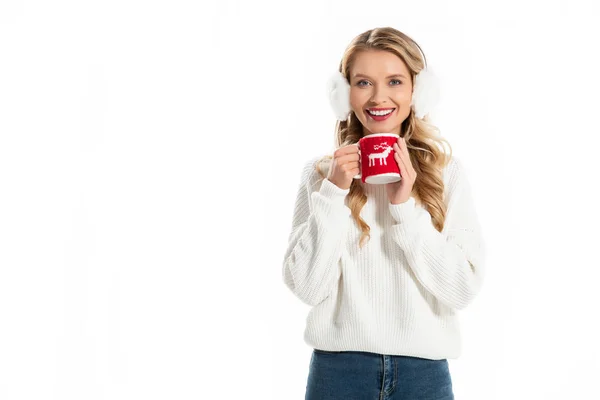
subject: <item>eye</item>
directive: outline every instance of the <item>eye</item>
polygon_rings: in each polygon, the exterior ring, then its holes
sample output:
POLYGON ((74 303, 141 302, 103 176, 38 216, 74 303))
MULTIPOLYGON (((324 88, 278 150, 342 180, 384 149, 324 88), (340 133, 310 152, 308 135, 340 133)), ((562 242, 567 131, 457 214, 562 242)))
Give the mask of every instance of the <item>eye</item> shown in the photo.
MULTIPOLYGON (((395 86, 398 85, 402 84, 402 81, 401 81, 397 79, 394 79, 389 82, 391 83, 396 82, 398 83, 394 84, 395 86)), ((367 83, 369 82, 365 80, 361 80, 356 83, 356 86, 366 86, 361 84, 363 83, 367 83)))

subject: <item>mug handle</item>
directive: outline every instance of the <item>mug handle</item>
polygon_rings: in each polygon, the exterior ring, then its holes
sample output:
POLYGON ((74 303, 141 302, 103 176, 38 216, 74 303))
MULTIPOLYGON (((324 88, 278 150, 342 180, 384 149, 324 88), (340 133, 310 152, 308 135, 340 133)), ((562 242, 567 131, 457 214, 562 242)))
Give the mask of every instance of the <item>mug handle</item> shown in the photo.
MULTIPOLYGON (((358 142, 356 144, 357 148, 358 146, 359 162, 359 166, 361 162, 361 155, 360 146, 358 142)), ((360 172, 352 179, 361 179, 361 174, 360 172)))

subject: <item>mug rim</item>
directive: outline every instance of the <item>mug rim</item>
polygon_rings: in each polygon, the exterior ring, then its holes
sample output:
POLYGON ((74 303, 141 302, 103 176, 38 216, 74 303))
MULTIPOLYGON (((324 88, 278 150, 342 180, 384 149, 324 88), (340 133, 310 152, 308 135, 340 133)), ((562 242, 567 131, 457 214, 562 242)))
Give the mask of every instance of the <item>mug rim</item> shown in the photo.
POLYGON ((361 140, 366 138, 377 137, 388 137, 390 136, 399 138, 400 136, 399 134, 391 133, 374 133, 376 134, 372 134, 361 137, 360 141, 361 140))

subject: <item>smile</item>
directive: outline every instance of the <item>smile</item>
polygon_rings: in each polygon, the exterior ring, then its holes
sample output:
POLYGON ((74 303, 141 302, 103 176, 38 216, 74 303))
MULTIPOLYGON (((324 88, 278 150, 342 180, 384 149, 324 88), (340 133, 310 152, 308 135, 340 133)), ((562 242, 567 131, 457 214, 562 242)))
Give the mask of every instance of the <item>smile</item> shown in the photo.
POLYGON ((396 108, 392 108, 390 109, 381 109, 371 110, 367 109, 366 111, 368 116, 372 119, 379 122, 379 121, 383 121, 390 117, 395 109, 396 108))

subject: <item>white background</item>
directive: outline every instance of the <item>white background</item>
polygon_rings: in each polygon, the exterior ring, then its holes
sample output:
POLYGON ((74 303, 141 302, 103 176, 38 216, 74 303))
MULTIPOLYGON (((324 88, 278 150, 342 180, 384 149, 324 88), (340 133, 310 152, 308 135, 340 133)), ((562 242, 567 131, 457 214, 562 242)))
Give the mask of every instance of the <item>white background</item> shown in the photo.
POLYGON ((332 151, 335 120, 325 97, 325 80, 337 67, 345 47, 354 36, 373 27, 392 26, 415 38, 442 81, 442 101, 434 116, 444 136, 467 167, 488 248, 486 283, 477 300, 461 314, 464 347, 462 357, 450 361, 456 399, 576 399, 596 396, 600 362, 598 315, 599 215, 597 203, 598 143, 598 46, 600 7, 596 1, 400 2, 301 1, 134 2, 16 1, 0 2, 0 400, 35 399, 303 399, 311 351, 302 338, 307 309, 283 284, 281 270, 302 166, 309 158, 332 151))

